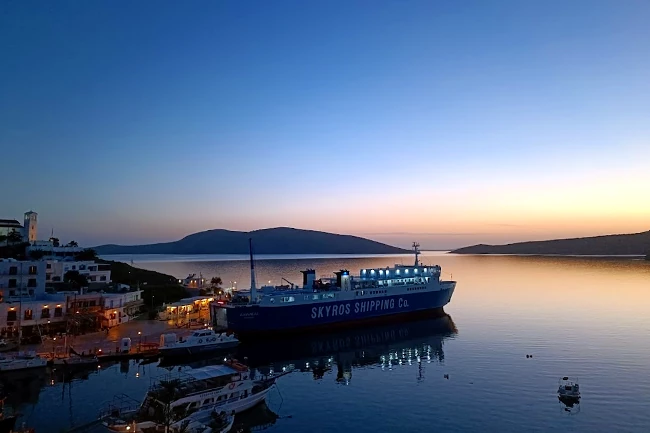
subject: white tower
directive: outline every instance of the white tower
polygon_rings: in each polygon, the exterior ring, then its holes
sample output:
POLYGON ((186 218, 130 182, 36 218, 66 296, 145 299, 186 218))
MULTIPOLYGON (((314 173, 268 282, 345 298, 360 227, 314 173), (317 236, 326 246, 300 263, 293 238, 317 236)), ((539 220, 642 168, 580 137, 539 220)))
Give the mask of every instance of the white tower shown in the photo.
POLYGON ((23 236, 26 242, 34 243, 37 239, 37 213, 32 211, 28 211, 24 215, 23 236))

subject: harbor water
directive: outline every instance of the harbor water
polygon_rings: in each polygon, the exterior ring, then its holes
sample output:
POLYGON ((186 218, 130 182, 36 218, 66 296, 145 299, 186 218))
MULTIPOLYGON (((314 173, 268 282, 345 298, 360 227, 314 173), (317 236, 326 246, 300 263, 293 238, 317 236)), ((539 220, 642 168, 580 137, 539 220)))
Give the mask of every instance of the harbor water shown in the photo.
MULTIPOLYGON (((423 263, 442 265, 443 277, 459 281, 451 302, 445 309, 448 316, 423 321, 352 329, 328 334, 315 334, 294 339, 241 345, 233 354, 263 372, 296 369, 280 379, 266 406, 238 417, 237 422, 274 432, 395 431, 412 432, 450 431, 511 432, 545 432, 561 430, 576 432, 649 432, 650 424, 650 262, 628 259, 491 256, 464 256, 440 253, 423 253, 423 263), (557 400, 558 378, 568 375, 578 379, 582 394, 580 404, 569 408, 557 400)), ((9 406, 13 405, 38 433, 66 431, 93 421, 104 403, 122 392, 140 401, 153 379, 178 367, 132 362, 102 365, 71 377, 48 371, 17 376, 0 376, 9 406)), ((410 264, 413 256, 339 257, 308 256, 259 257, 256 266, 258 282, 280 283, 282 278, 299 283, 301 269, 315 268, 318 276, 343 269, 375 268, 399 263, 410 264)), ((159 271, 182 278, 191 273, 222 277, 224 284, 247 288, 249 271, 245 256, 160 257, 134 256, 106 258, 134 262, 134 266, 159 271)), ((215 361, 196 359, 195 367, 215 361)))

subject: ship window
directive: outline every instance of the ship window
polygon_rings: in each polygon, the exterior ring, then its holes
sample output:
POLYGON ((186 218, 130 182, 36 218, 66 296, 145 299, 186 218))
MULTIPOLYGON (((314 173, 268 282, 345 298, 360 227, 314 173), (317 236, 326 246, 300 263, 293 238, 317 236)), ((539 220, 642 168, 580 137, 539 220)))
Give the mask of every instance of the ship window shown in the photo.
POLYGON ((203 403, 203 405, 211 404, 210 403, 210 399, 205 399, 203 403))
POLYGON ((313 300, 317 300, 321 298, 320 297, 318 294, 314 294, 316 295, 313 295, 313 300))
POLYGON ((292 296, 286 296, 281 298, 281 302, 287 303, 290 302, 294 302, 295 300, 296 299, 292 296))

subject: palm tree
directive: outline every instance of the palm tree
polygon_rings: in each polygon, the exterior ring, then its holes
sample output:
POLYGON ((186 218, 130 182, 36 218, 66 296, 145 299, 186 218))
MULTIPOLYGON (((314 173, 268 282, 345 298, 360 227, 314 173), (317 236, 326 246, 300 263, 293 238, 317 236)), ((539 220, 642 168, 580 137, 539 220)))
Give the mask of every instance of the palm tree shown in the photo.
POLYGON ((219 277, 213 277, 211 280, 211 286, 218 289, 222 284, 222 279, 219 277))
POLYGON ((55 237, 51 237, 49 240, 53 245, 55 247, 59 247, 60 243, 59 244, 59 239, 55 237))
POLYGON ((76 241, 72 240, 73 241, 68 242, 67 247, 78 247, 78 243, 76 241))

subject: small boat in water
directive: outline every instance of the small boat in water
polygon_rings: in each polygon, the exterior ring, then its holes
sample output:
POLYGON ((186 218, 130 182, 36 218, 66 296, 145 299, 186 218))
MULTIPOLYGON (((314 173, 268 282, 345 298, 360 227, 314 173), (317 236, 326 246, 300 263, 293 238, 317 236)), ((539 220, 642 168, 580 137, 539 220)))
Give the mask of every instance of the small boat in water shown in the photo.
POLYGON ((228 415, 224 412, 218 413, 215 411, 200 419, 196 417, 190 417, 172 424, 167 428, 162 424, 151 421, 136 422, 136 421, 127 422, 121 421, 108 426, 108 430, 114 432, 144 433, 226 433, 230 431, 234 423, 235 418, 234 414, 228 415))
POLYGON ((576 380, 571 379, 567 375, 559 380, 558 394, 558 398, 562 400, 571 401, 575 401, 580 399, 580 391, 579 386, 576 380))
POLYGON ((118 410, 114 404, 105 412, 106 416, 99 415, 105 426, 114 431, 126 431, 126 426, 137 426, 144 433, 157 430, 145 430, 162 424, 180 427, 185 424, 192 425, 196 433, 224 432, 229 430, 232 425, 230 418, 224 417, 222 413, 234 415, 249 409, 265 401, 266 397, 278 378, 284 374, 254 378, 249 368, 234 359, 221 365, 213 365, 171 374, 157 380, 147 393, 143 402, 135 409, 132 404, 120 404, 118 410))
POLYGON ((0 372, 5 372, 30 369, 35 368, 43 368, 47 366, 47 359, 41 357, 33 351, 27 352, 19 352, 13 355, 8 354, 0 356, 0 372))
POLYGON ((159 351, 162 356, 191 355, 235 347, 239 344, 239 340, 233 335, 228 335, 224 333, 218 334, 209 328, 195 331, 185 339, 178 339, 176 334, 164 334, 160 336, 160 340, 159 351))

